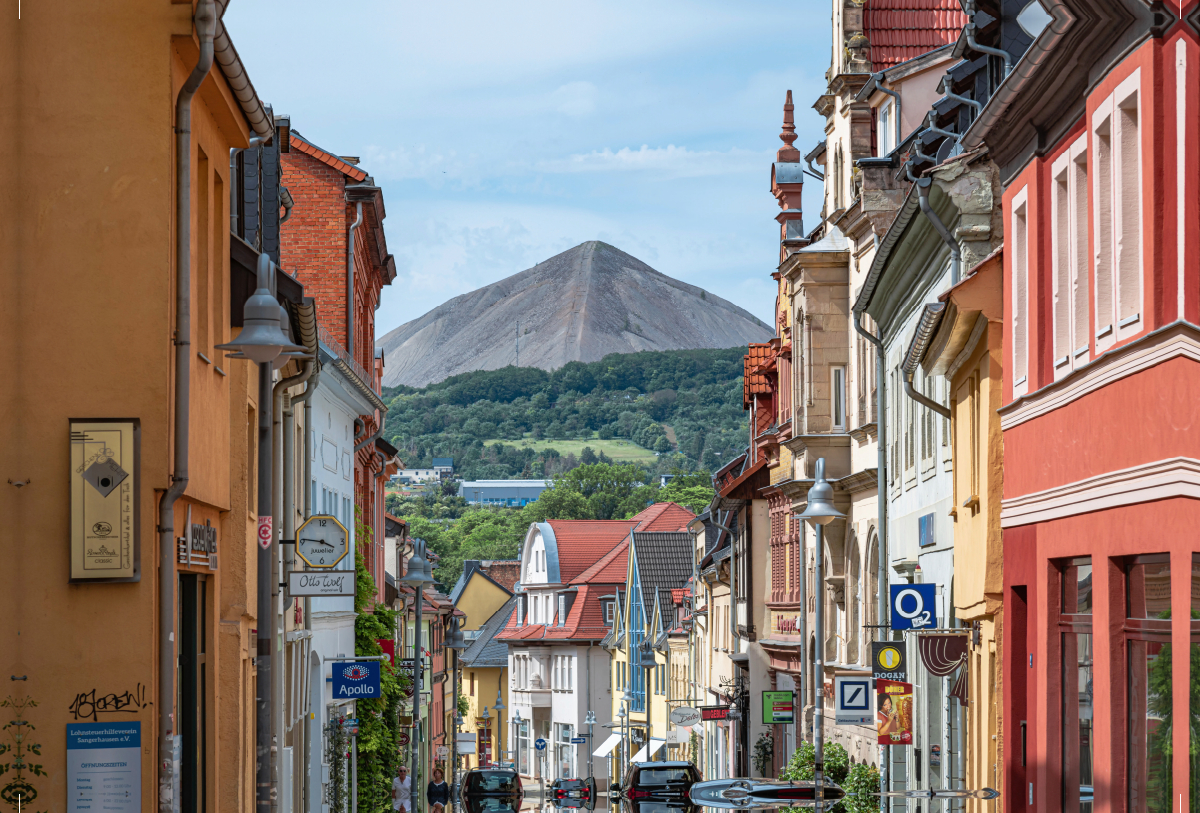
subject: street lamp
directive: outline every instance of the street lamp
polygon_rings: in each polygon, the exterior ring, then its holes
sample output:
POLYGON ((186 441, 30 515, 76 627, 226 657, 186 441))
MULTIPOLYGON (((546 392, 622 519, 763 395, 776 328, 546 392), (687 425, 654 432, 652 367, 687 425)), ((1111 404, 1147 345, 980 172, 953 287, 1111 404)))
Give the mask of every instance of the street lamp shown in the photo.
POLYGON ((499 742, 501 749, 500 753, 503 755, 505 753, 502 748, 502 737, 504 725, 501 712, 506 710, 507 706, 503 702, 501 694, 501 689, 498 680, 497 696, 492 709, 497 712, 496 718, 496 722, 498 733, 499 742))
POLYGON ((461 652, 466 649, 468 645, 461 630, 461 620, 455 616, 451 617, 445 648, 455 652, 453 669, 454 713, 454 739, 451 766, 451 786, 454 796, 453 802, 457 802, 457 785, 458 743, 457 735, 462 724, 462 717, 458 710, 460 670, 460 660, 461 652))
POLYGON ((407 574, 399 581, 412 587, 415 595, 414 665, 413 720, 415 733, 412 756, 410 813, 417 813, 419 794, 420 724, 420 700, 423 678, 421 647, 423 592, 426 586, 434 584, 429 563, 425 556, 426 544, 422 539, 413 538, 413 553, 407 564, 407 574))
POLYGON ((637 665, 644 669, 644 707, 646 718, 646 727, 647 733, 646 748, 649 749, 652 738, 652 713, 651 672, 657 665, 651 641, 647 639, 637 649, 637 665))
MULTIPOLYGON (((629 745, 627 729, 627 713, 625 707, 629 699, 628 691, 623 693, 622 702, 619 708, 618 715, 622 732, 622 752, 626 759, 626 768, 628 767, 629 761, 629 745)), ((619 781, 621 777, 612 777, 612 779, 619 781)))
MULTIPOLYGON (((836 509, 832 503, 833 489, 824 476, 825 466, 824 457, 816 460, 814 482, 808 492, 806 509, 798 516, 813 526, 815 533, 815 582, 817 588, 815 620, 816 648, 814 667, 818 690, 823 687, 824 627, 824 610, 825 586, 823 580, 823 562, 824 556, 823 527, 835 519, 845 519, 845 514, 836 509)), ((824 810, 823 782, 824 698, 821 691, 815 699, 814 724, 815 731, 814 778, 816 789, 816 809, 818 813, 824 810)))
POLYGON ((588 743, 587 747, 588 761, 588 777, 593 778, 593 738, 593 727, 597 721, 593 711, 590 708, 587 712, 584 722, 588 727, 588 743))
POLYGON ((234 357, 244 357, 261 365, 270 364, 282 353, 307 355, 307 349, 294 343, 283 333, 281 317, 284 312, 271 290, 276 267, 267 254, 260 254, 257 267, 257 289, 246 301, 243 308, 243 328, 237 337, 228 343, 216 345, 216 349, 231 351, 234 357))

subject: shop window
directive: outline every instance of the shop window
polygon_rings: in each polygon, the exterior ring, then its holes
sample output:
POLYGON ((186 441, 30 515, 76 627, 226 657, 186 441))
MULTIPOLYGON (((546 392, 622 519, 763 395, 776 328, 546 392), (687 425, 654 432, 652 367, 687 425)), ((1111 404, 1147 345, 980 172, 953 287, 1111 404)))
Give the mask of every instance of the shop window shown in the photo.
POLYGON ((1128 713, 1127 745, 1129 810, 1150 813, 1170 813, 1172 806, 1171 740, 1172 734, 1171 582, 1169 554, 1137 556, 1127 561, 1125 582, 1128 713))
POLYGON ((1060 617, 1062 727, 1062 809, 1068 813, 1092 813, 1094 781, 1093 668, 1092 608, 1092 566, 1090 557, 1081 557, 1062 563, 1060 617))

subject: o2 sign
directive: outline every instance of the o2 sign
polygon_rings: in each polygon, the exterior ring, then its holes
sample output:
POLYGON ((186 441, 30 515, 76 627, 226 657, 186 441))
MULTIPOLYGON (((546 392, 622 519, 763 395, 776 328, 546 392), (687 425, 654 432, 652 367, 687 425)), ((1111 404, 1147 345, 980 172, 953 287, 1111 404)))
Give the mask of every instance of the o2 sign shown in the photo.
POLYGON ((894 584, 890 586, 891 608, 891 625, 892 630, 921 629, 937 626, 936 609, 937 584, 894 584))

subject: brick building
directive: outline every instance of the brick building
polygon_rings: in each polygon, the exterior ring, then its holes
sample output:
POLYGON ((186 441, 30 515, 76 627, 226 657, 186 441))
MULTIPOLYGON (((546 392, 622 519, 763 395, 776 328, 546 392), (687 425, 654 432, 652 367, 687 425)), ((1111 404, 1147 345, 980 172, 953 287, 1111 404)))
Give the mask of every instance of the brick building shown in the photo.
MULTIPOLYGON (((341 411, 342 432, 332 431, 327 442, 337 447, 337 462, 324 465, 349 480, 352 506, 359 509, 361 520, 373 530, 369 539, 357 540, 377 586, 377 601, 384 599, 383 479, 400 468, 396 450, 380 437, 386 406, 379 397, 384 359, 374 348, 375 317, 384 284, 389 286, 396 276, 394 258, 388 253, 383 221, 386 216, 382 192, 354 157, 334 155, 291 131, 291 151, 282 156, 282 181, 295 203, 281 227, 281 262, 306 288, 316 303, 321 325, 322 362, 331 367, 329 384, 340 397, 327 406, 324 431, 334 430, 335 412, 341 411)), ((348 527, 356 520, 343 484, 330 487, 330 505, 348 527)), ((318 418, 314 432, 323 429, 318 418)), ((318 484, 314 479, 314 506, 318 484)))

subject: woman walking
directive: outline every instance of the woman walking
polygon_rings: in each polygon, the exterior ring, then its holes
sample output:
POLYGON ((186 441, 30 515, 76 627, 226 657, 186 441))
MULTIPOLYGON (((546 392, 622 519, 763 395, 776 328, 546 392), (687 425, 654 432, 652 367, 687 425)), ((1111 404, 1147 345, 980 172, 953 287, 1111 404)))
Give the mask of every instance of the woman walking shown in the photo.
POLYGON ((430 806, 431 813, 443 813, 450 800, 450 792, 449 787, 444 778, 444 770, 434 767, 432 774, 432 779, 427 786, 427 801, 430 806))

